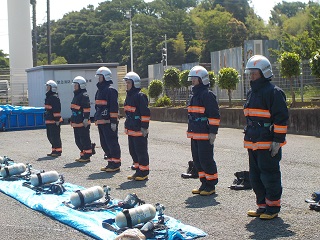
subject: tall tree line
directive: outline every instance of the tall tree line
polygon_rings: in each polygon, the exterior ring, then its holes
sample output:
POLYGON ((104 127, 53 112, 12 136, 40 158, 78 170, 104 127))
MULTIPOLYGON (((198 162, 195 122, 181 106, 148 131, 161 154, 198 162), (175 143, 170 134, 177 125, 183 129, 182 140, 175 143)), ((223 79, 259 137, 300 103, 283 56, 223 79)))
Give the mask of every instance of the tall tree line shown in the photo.
MULTIPOLYGON (((311 53, 319 48, 320 22, 320 5, 311 1, 307 4, 299 2, 285 2, 279 3, 273 8, 271 16, 267 24, 258 16, 250 6, 251 0, 156 0, 147 3, 142 0, 112 0, 101 2, 96 9, 91 4, 77 12, 66 13, 63 18, 56 21, 51 21, 51 35, 53 63, 55 59, 71 63, 108 62, 117 62, 121 65, 127 65, 130 69, 130 44, 129 21, 126 17, 126 12, 131 9, 133 36, 133 49, 134 69, 143 77, 147 77, 148 64, 161 63, 161 51, 164 46, 164 36, 168 37, 167 42, 168 65, 175 65, 191 62, 210 62, 210 52, 216 51, 228 48, 242 46, 244 40, 257 39, 276 39, 280 41, 281 47, 280 51, 296 51, 302 58, 309 59, 311 53)), ((37 27, 38 64, 46 64, 46 23, 37 27)))

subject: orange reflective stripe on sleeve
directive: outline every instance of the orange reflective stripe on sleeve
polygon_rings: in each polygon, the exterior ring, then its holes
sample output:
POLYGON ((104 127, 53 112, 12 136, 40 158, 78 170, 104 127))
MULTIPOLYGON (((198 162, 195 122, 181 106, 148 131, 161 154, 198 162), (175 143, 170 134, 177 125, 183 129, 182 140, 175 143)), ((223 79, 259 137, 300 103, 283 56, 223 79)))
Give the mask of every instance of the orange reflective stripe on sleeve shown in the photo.
POLYGON ((205 107, 197 106, 188 106, 188 112, 199 113, 204 113, 205 111, 205 107))
POLYGON ((136 107, 131 106, 127 105, 125 107, 124 105, 124 110, 130 112, 135 112, 136 111, 136 107))
POLYGON ((209 125, 212 125, 219 126, 220 122, 220 119, 212 118, 208 118, 209 125))
POLYGON ((61 113, 59 112, 55 113, 53 113, 53 116, 56 117, 61 117, 61 113))
POLYGON ((52 109, 52 106, 50 105, 45 105, 45 109, 52 109))
POLYGON ((86 113, 90 112, 90 108, 83 108, 83 112, 86 113))
POLYGON ((244 115, 247 116, 269 118, 271 117, 271 115, 269 111, 270 110, 256 109, 255 109, 248 108, 244 109, 244 115))
POLYGON ((95 100, 95 104, 98 105, 107 105, 107 101, 105 100, 95 100))
POLYGON ((113 118, 118 118, 118 112, 110 112, 110 117, 113 118))
POLYGON ((150 120, 150 116, 141 116, 141 121, 144 122, 149 122, 150 120))
POLYGON ((287 132, 287 126, 278 125, 274 124, 274 131, 275 133, 279 133, 286 134, 287 132))
POLYGON ((266 203, 269 207, 270 206, 280 207, 281 201, 280 199, 278 200, 273 201, 266 198, 265 201, 266 199, 266 203))
POLYGON ((218 173, 214 174, 205 174, 206 180, 210 180, 208 181, 213 180, 219 179, 218 178, 218 173))
POLYGON ((78 110, 81 108, 79 105, 75 104, 71 104, 71 108, 78 110))

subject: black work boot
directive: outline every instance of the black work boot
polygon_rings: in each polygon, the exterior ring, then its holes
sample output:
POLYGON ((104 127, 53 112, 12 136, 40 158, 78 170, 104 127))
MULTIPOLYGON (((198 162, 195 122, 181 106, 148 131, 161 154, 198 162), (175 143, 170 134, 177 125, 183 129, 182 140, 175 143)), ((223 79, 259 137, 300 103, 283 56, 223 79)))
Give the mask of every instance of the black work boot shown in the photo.
POLYGON ((189 178, 197 178, 199 177, 197 168, 195 166, 193 162, 194 161, 190 161, 189 160, 188 165, 187 173, 183 173, 182 172, 181 177, 186 179, 189 178))
POLYGON ((95 148, 96 146, 96 144, 94 143, 91 144, 92 151, 92 155, 96 154, 95 148))

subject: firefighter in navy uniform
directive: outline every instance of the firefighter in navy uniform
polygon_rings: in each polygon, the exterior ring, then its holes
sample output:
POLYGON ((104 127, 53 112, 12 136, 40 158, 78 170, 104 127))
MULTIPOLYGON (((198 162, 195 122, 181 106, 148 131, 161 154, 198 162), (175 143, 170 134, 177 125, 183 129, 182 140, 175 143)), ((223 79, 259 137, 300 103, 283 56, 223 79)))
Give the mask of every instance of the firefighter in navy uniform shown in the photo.
POLYGON ((90 162, 90 158, 93 153, 93 146, 91 142, 90 135, 90 103, 89 96, 86 89, 86 80, 82 76, 78 76, 73 79, 74 91, 74 96, 71 103, 71 108, 72 114, 70 119, 70 123, 74 130, 75 142, 80 151, 80 158, 78 158, 74 161, 81 162, 90 162))
POLYGON ((218 182, 218 176, 216 163, 213 155, 214 147, 214 143, 220 122, 219 108, 214 94, 209 89, 209 78, 207 70, 201 66, 195 66, 190 71, 188 77, 188 81, 192 81, 192 92, 193 94, 188 107, 188 129, 187 134, 188 138, 191 138, 191 148, 193 161, 198 171, 199 177, 201 184, 199 188, 191 190, 193 194, 199 194, 205 196, 210 195, 215 193, 215 186, 218 182))
POLYGON ((131 156, 133 160, 133 169, 135 169, 135 173, 127 177, 130 180, 142 181, 148 179, 149 171, 148 139, 148 132, 150 117, 150 110, 148 107, 148 98, 144 93, 140 92, 141 82, 139 75, 134 72, 128 72, 123 79, 126 83, 127 89, 127 95, 124 104, 124 110, 126 115, 125 126, 125 132, 128 136, 129 151, 131 156))
POLYGON ((248 149, 249 159, 249 171, 251 184, 256 195, 257 210, 251 210, 247 212, 248 216, 255 217, 268 220, 277 217, 280 210, 280 206, 282 191, 280 164, 279 164, 282 157, 282 151, 281 147, 286 143, 285 139, 287 131, 288 111, 286 103, 286 97, 283 91, 278 87, 270 83, 273 74, 271 65, 269 61, 266 57, 259 55, 255 55, 248 60, 246 67, 246 73, 249 75, 251 88, 247 95, 247 100, 244 106, 244 114, 246 118, 247 124, 245 128, 244 147, 248 149))
POLYGON ((56 157, 61 156, 62 150, 62 145, 60 133, 61 133, 60 124, 62 122, 61 113, 61 105, 60 100, 58 96, 57 89, 57 84, 54 80, 50 80, 46 82, 46 87, 45 110, 45 121, 46 127, 47 137, 52 147, 52 149, 51 153, 47 154, 47 156, 56 157))
POLYGON ((104 152, 104 157, 108 162, 106 166, 101 168, 100 171, 112 172, 119 171, 121 164, 121 153, 120 146, 118 140, 118 113, 119 109, 118 100, 118 93, 116 89, 111 86, 112 82, 112 72, 106 67, 100 67, 96 72, 96 77, 98 77, 97 90, 95 97, 95 123, 98 127, 99 134, 100 138, 100 143, 102 148, 104 152))

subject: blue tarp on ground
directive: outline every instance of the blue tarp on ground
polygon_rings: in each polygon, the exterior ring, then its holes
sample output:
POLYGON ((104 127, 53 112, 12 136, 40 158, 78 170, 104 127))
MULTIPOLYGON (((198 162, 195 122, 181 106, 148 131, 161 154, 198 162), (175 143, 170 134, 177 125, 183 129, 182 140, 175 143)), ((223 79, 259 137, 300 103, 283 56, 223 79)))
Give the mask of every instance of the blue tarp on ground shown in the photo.
POLYGON ((45 123, 44 119, 45 107, 34 107, 20 106, 4 105, 0 105, 0 130, 20 130, 40 128, 45 128, 45 123))
MULTIPOLYGON (((16 199, 27 206, 33 209, 44 213, 63 223, 64 223, 97 239, 105 239, 110 240, 115 238, 117 234, 102 227, 102 221, 108 219, 115 218, 117 213, 123 209, 117 208, 113 211, 109 210, 99 211, 92 211, 82 212, 68 207, 63 204, 64 201, 70 201, 70 195, 75 191, 85 189, 82 187, 68 183, 64 183, 66 190, 62 195, 45 194, 37 195, 32 189, 22 186, 23 180, 12 181, 0 180, 0 191, 16 199)), ((165 217, 168 219, 165 226, 169 227, 169 239, 173 240, 188 239, 193 239, 199 237, 206 236, 206 233, 199 229, 189 225, 186 225, 175 219, 168 216, 165 217), (183 235, 179 234, 183 231, 183 235)), ((113 204, 118 202, 120 200, 112 200, 113 204)), ((155 222, 157 220, 157 216, 154 219, 155 222)), ((113 225, 116 227, 115 222, 113 225)))

